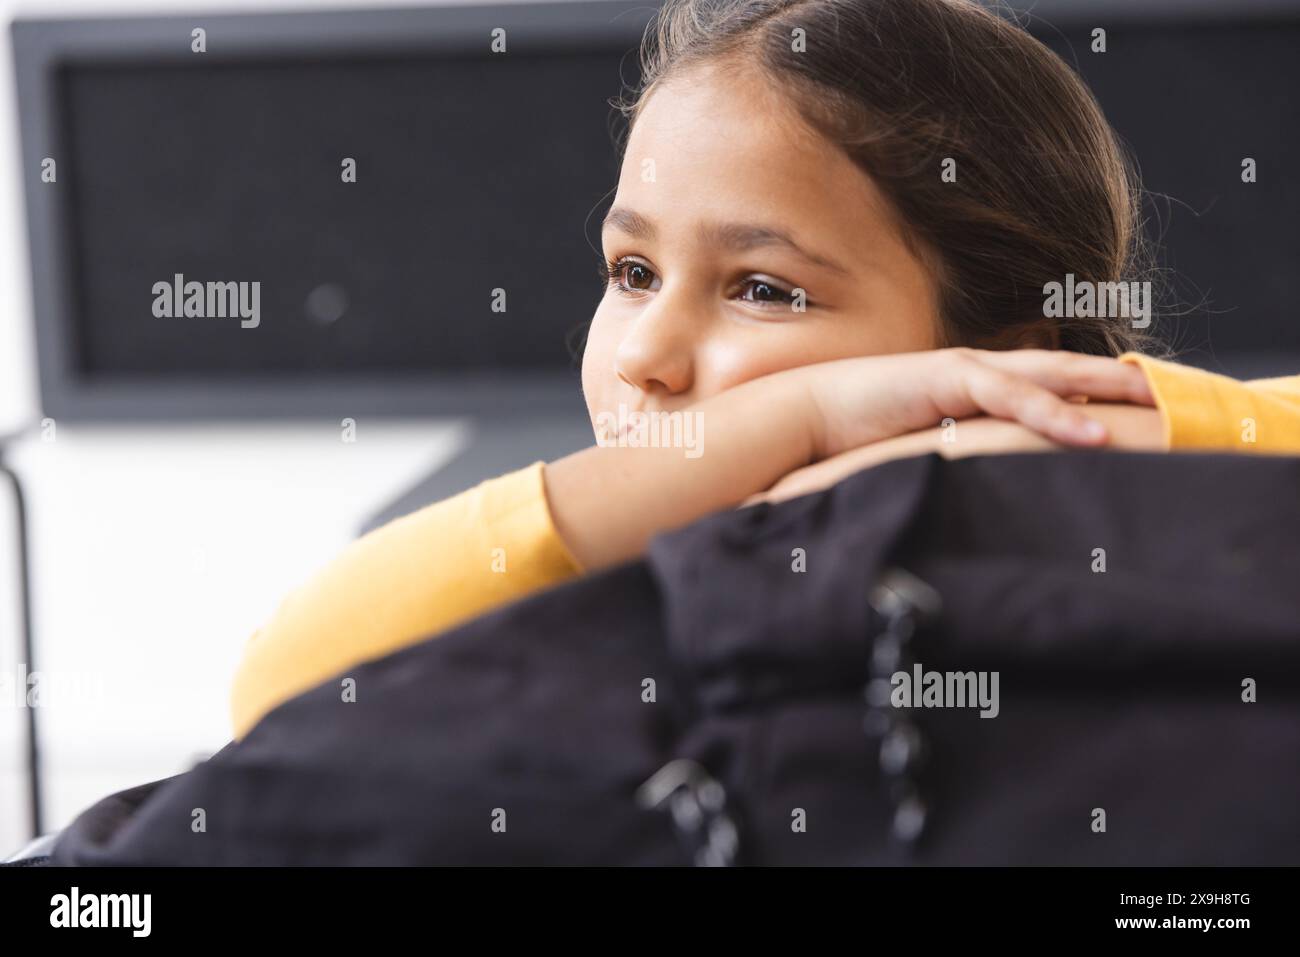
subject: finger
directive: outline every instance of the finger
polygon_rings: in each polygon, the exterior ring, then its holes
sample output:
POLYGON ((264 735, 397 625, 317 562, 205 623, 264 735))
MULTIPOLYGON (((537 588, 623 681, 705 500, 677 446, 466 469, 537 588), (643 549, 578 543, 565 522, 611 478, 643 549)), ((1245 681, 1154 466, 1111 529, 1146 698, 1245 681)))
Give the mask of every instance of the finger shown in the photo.
POLYGON ((1066 396, 1078 394, 1097 399, 1150 406, 1155 403, 1145 374, 1140 367, 1108 357, 1086 355, 1062 351, 1038 350, 1015 350, 1007 351, 973 350, 973 355, 978 361, 1027 378, 1059 395, 1066 396))
POLYGON ((1154 405, 1154 399, 1145 374, 1140 367, 1108 357, 1086 355, 1062 351, 1036 350, 984 351, 975 350, 977 360, 1015 374, 1021 375, 1060 395, 1079 394, 1102 400, 1127 402, 1140 405, 1154 405))
POLYGON ((1068 445, 1095 446, 1105 444, 1108 438, 1106 426, 1081 411, 1087 407, 1069 402, 1049 389, 1029 379, 975 361, 965 374, 964 383, 969 402, 989 415, 1019 423, 1044 436, 1068 445))

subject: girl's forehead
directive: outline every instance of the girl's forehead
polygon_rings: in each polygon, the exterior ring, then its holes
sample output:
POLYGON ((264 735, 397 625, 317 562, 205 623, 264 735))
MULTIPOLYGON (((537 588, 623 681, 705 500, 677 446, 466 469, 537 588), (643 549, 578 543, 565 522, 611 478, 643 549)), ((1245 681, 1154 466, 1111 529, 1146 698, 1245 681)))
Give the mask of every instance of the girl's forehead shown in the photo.
POLYGON ((633 126, 629 146, 639 140, 657 145, 667 144, 689 150, 696 141, 704 149, 730 143, 733 152, 749 151, 770 143, 770 154, 794 152, 805 160, 835 147, 806 126, 794 104, 754 69, 732 70, 699 65, 662 79, 648 95, 633 126))
POLYGON ((825 244, 842 247, 877 242, 890 222, 883 197, 870 179, 841 148, 808 128, 788 101, 748 74, 696 69, 657 86, 644 104, 630 133, 614 205, 633 210, 655 223, 662 233, 695 228, 697 221, 746 219, 774 223, 805 235, 815 232, 825 244))

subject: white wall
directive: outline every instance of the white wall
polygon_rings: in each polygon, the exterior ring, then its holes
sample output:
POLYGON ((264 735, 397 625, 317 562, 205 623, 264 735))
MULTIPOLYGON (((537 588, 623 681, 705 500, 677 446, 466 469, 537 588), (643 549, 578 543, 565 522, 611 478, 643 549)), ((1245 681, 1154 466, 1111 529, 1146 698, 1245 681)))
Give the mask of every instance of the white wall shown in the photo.
MULTIPOLYGON (((199 427, 82 427, 57 423, 54 443, 32 433, 11 451, 31 498, 38 669, 52 679, 82 678, 81 693, 39 707, 45 755, 47 829, 62 827, 80 810, 112 791, 175 773, 228 741, 227 690, 242 644, 286 592, 350 540, 364 517, 454 452, 465 436, 458 423, 360 421, 355 444, 342 443, 337 422, 290 425, 219 424, 199 427)), ((6 33, 0 46, 0 435, 38 419, 22 194, 18 149, 8 22, 15 16, 100 15, 366 6, 366 2, 269 3, 265 1, 104 3, 0 0, 6 33)), ((27 837, 22 785, 22 709, 0 700, 0 857, 27 837)), ((19 681, 12 512, 7 495, 0 494, 0 671, 19 681)))

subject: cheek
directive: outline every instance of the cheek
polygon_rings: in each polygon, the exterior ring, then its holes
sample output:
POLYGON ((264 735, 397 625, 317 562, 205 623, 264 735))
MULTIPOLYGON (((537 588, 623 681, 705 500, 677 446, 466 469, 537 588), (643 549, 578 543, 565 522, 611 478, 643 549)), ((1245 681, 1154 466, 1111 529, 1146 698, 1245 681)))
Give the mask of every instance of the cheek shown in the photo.
POLYGON ((615 371, 614 358, 618 343, 614 333, 612 320, 602 316, 602 310, 598 309, 588 330, 581 363, 581 377, 583 393, 589 416, 594 419, 595 412, 609 407, 609 401, 616 391, 618 380, 615 371))
POLYGON ((696 368, 697 391, 701 399, 762 376, 798 367, 845 358, 931 350, 938 345, 938 326, 927 310, 914 308, 914 314, 905 317, 899 312, 895 321, 883 321, 878 315, 849 318, 842 315, 826 322, 802 321, 759 329, 737 327, 725 334, 712 337, 701 347, 696 368))
POLYGON ((696 392, 699 398, 705 398, 753 379, 797 365, 806 364, 800 357, 802 350, 797 335, 782 334, 778 329, 756 329, 739 328, 712 337, 703 343, 697 356, 695 372, 696 392))
POLYGON ((710 396, 763 376, 795 368, 854 355, 871 354, 866 343, 846 341, 832 323, 795 321, 789 323, 764 326, 734 326, 704 342, 697 355, 696 374, 696 391, 699 398, 710 396))

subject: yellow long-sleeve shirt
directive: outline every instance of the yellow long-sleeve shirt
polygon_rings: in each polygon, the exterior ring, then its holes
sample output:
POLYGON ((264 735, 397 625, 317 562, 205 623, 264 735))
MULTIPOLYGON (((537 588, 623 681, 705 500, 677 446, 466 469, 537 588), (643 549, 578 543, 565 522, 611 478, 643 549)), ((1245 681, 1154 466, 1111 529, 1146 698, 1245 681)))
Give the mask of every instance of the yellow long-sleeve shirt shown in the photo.
MULTIPOLYGON (((541 461, 387 524, 351 544, 307 584, 290 593, 267 624, 250 638, 234 681, 231 704, 235 737, 241 737, 273 707, 359 662, 378 657, 579 573, 579 566, 558 535, 546 501, 541 461)), ((1133 353, 1121 358, 1139 365, 1147 376, 1163 419, 1167 449, 1300 453, 1300 376, 1244 382, 1133 353)))
POLYGON ((350 544, 307 583, 290 593, 267 623, 249 639, 233 683, 231 705, 235 737, 241 737, 270 709, 354 664, 383 655, 576 574, 581 570, 554 527, 545 496, 542 461, 527 468, 486 482, 386 524, 350 544))
POLYGON ((1300 375, 1246 382, 1134 353, 1127 353, 1120 359, 1143 368, 1164 421, 1165 449, 1300 454, 1300 375))

